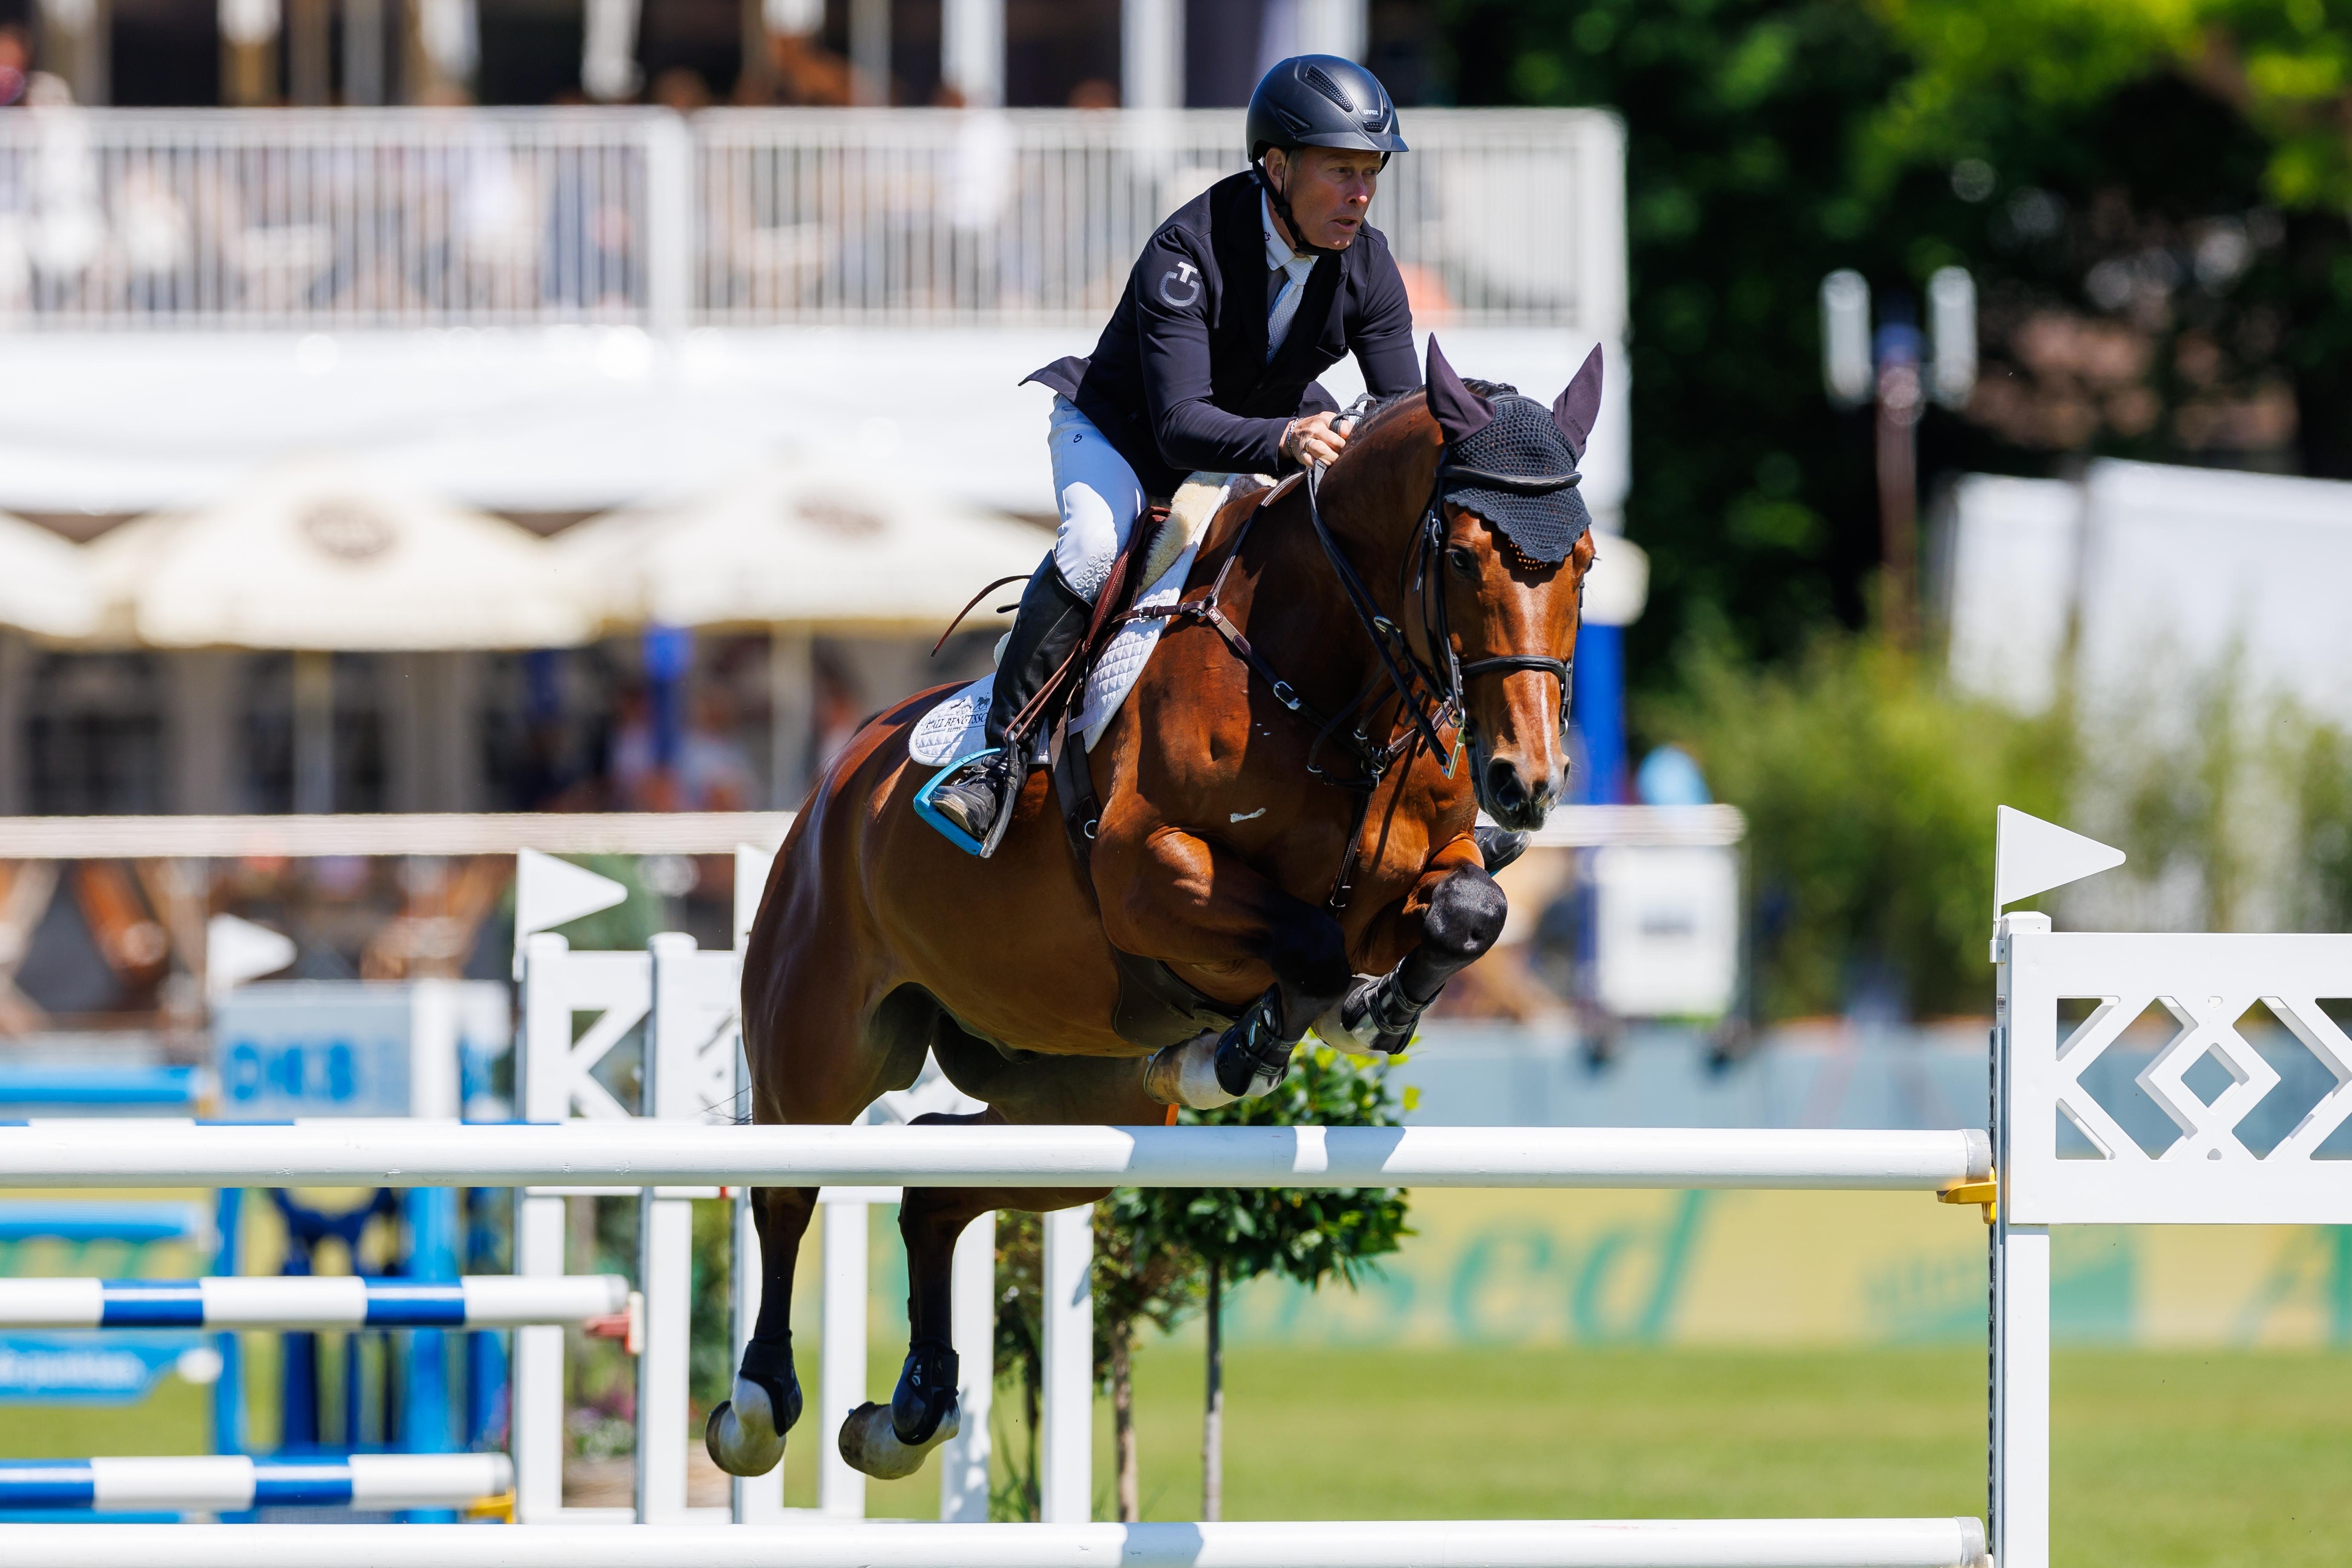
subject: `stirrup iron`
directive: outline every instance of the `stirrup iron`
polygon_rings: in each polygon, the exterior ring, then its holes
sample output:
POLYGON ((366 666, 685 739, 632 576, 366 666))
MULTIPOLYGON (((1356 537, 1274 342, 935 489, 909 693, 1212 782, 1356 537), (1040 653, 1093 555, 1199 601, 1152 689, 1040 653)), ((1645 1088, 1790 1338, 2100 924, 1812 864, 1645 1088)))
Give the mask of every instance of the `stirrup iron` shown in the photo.
POLYGON ((989 760, 1002 754, 1002 747, 988 747, 963 755, 947 764, 916 793, 911 805, 917 815, 954 846, 967 854, 984 858, 992 852, 1013 814, 1010 802, 1002 804, 985 841, 974 837, 939 809, 933 798, 940 788, 973 768, 983 768, 989 760))

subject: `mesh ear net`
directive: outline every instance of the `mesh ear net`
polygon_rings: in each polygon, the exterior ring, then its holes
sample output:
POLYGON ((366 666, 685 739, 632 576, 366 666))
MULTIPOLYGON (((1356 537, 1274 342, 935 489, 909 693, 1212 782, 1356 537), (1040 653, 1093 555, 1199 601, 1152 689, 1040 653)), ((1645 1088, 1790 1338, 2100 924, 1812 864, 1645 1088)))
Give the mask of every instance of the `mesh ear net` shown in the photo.
POLYGON ((1528 561, 1549 564, 1562 562, 1591 526, 1591 516, 1576 488, 1576 458, 1548 408, 1528 397, 1508 395, 1493 397, 1494 421, 1449 447, 1440 489, 1444 498, 1486 519, 1506 535, 1513 548, 1528 561))

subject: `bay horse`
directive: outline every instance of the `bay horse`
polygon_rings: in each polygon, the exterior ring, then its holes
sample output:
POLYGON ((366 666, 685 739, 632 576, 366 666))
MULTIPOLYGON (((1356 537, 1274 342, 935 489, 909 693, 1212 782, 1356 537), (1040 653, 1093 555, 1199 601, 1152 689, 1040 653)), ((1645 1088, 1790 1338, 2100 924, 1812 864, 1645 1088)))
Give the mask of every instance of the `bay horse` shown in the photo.
MULTIPOLYGON (((1423 1006, 1498 935, 1506 910, 1473 828, 1481 805, 1506 830, 1537 826, 1564 786, 1567 678, 1593 543, 1581 520, 1549 535, 1559 553, 1522 549, 1528 537, 1446 497, 1463 484, 1490 497, 1555 496, 1564 509, 1598 407, 1599 350, 1551 407, 1455 375, 1431 341, 1426 387, 1363 416, 1335 464, 1225 504, 1204 536, 1183 597, 1127 701, 1091 750, 1067 733, 1054 773, 1031 772, 1001 849, 986 861, 960 851, 909 808, 929 771, 910 762, 909 732, 951 688, 909 697, 870 721, 824 769, 779 852, 744 953, 741 1015, 758 1122, 844 1124, 917 1078, 927 1058, 986 1110, 956 1121, 1037 1124, 1163 1124, 1181 1104, 1213 1105, 1273 1087, 1308 1026, 1349 1050, 1402 1049, 1423 1006), (1463 445, 1489 425, 1526 433, 1532 408, 1557 459, 1502 472, 1459 464, 1463 445), (1080 805, 1056 831, 1055 788, 1080 805)), ((971 1219, 1000 1207, 1042 1212, 1095 1201, 1101 1191, 908 1188, 899 1215, 908 1261, 910 1350, 891 1402, 860 1405, 837 1437, 847 1462, 872 1476, 905 1476, 957 1427, 958 1368, 949 1336, 952 1246, 971 1219)), ((752 1194, 762 1259, 761 1306, 729 1399, 710 1414, 705 1443, 722 1470, 756 1476, 776 1466, 802 1402, 789 1343, 793 1268, 817 1192, 768 1187, 752 1194)))

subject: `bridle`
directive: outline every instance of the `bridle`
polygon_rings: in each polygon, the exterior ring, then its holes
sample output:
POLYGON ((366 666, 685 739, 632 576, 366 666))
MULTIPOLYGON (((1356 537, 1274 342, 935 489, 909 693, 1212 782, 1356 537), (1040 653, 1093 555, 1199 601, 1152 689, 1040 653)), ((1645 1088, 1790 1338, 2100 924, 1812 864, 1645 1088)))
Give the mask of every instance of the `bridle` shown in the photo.
POLYGON ((1206 595, 1202 599, 1135 609, 1122 619, 1190 618, 1211 626, 1269 688, 1276 700, 1318 729, 1308 753, 1307 770, 1327 784, 1370 796, 1398 759, 1425 745, 1453 778, 1464 744, 1466 683, 1491 673, 1528 670, 1549 674, 1559 683, 1563 722, 1570 693, 1570 661, 1538 654, 1510 652, 1464 661, 1454 647, 1440 568, 1444 539, 1443 504, 1449 479, 1526 494, 1549 494, 1576 485, 1580 475, 1509 475, 1453 465, 1450 441, 1441 455, 1415 532, 1414 543, 1400 565, 1400 587, 1420 599, 1423 640, 1443 667, 1419 657, 1404 629, 1382 612, 1326 521, 1318 496, 1324 465, 1310 465, 1305 479, 1309 524, 1359 626, 1371 643, 1381 665, 1381 675, 1336 713, 1327 717, 1268 665, 1221 607, 1222 589, 1263 506, 1244 518, 1206 595), (1404 731, 1383 743, 1368 733, 1372 719, 1393 700, 1407 723, 1404 731), (1357 766, 1354 774, 1334 774, 1320 763, 1323 751, 1337 736, 1357 766), (1344 737, 1340 728, 1361 715, 1344 737))

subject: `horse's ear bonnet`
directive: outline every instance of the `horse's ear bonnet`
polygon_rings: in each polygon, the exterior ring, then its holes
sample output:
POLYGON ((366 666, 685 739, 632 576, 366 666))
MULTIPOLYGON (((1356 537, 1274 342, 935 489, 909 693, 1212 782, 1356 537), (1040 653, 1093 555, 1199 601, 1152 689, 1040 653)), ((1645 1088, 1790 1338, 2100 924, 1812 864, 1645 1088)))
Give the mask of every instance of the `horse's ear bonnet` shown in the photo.
POLYGON ((1510 391, 1482 398, 1463 384, 1441 355, 1433 334, 1428 353, 1428 401, 1446 442, 1439 470, 1439 494, 1500 529, 1518 554, 1531 562, 1553 565, 1564 561, 1591 527, 1591 516, 1578 491, 1578 464, 1600 405, 1601 365, 1597 347, 1551 408, 1510 391))

